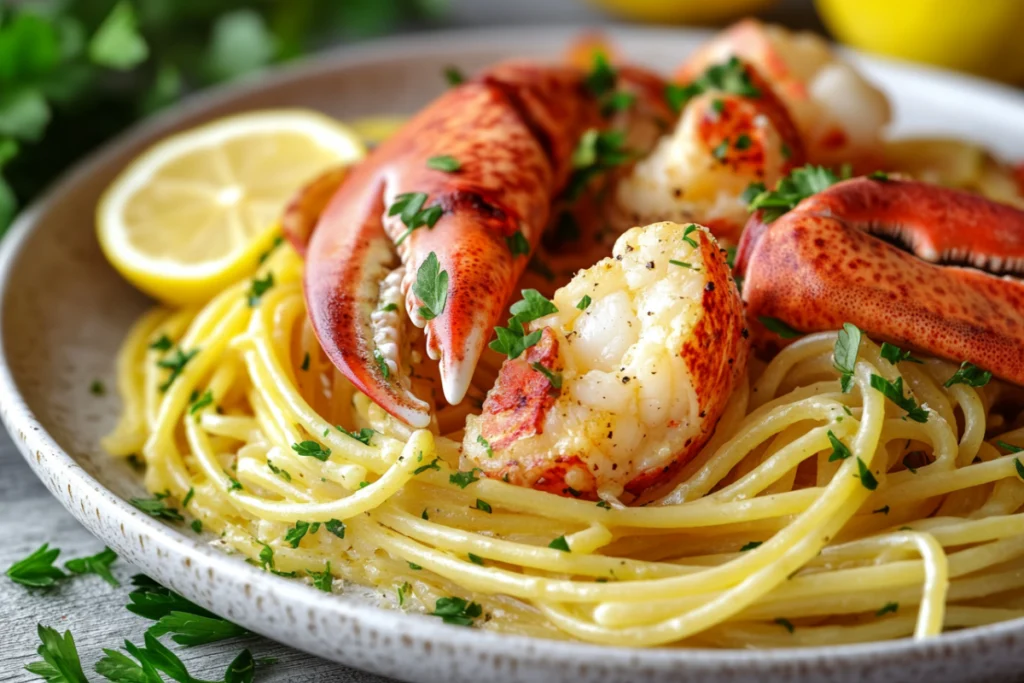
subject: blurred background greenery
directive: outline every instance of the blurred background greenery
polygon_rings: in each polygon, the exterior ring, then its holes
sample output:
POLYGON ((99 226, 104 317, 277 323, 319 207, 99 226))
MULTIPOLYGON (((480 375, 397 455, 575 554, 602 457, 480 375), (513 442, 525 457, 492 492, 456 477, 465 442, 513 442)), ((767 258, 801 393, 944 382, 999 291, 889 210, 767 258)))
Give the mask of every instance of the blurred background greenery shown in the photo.
POLYGON ((855 46, 890 55, 924 61, 1015 82, 1024 80, 1024 0, 815 0, 728 0, 589 0, 589 7, 584 0, 0 0, 0 232, 17 212, 72 162, 137 120, 179 99, 185 93, 217 83, 251 76, 270 65, 294 59, 330 45, 395 32, 481 24, 581 23, 592 24, 618 20, 676 24, 721 24, 750 13, 797 28, 824 29, 855 46))

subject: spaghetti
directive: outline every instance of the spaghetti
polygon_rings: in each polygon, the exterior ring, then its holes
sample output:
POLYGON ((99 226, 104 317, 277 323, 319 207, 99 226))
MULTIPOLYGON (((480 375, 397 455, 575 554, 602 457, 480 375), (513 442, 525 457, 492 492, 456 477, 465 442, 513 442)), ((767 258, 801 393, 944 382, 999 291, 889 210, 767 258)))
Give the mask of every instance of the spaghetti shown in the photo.
MULTIPOLYGON (((1024 616, 1024 468, 1009 444, 1024 443, 1024 431, 1011 409, 1013 389, 1004 384, 942 386, 957 368, 943 361, 889 363, 872 342, 862 341, 851 392, 843 393, 832 359, 835 332, 799 339, 766 364, 752 366, 705 449, 668 485, 632 505, 571 499, 457 471, 466 408, 448 408, 437 417, 441 434, 407 428, 352 388, 324 356, 308 323, 301 288, 302 262, 288 246, 270 253, 255 277, 275 285, 254 298, 247 282, 235 284, 199 309, 155 309, 137 321, 118 356, 118 386, 125 405, 119 422, 102 444, 114 456, 143 455, 149 491, 175 499, 203 530, 267 569, 331 589, 325 575, 384 590, 384 602, 401 610, 449 615, 438 601, 453 596, 482 607, 480 615, 468 608, 458 622, 500 631, 630 646, 779 647, 847 643, 934 634, 1024 616), (911 420, 870 383, 872 374, 903 383, 929 414, 924 423, 911 420)), ((484 358, 474 383, 481 394, 494 380, 498 361, 484 358)))

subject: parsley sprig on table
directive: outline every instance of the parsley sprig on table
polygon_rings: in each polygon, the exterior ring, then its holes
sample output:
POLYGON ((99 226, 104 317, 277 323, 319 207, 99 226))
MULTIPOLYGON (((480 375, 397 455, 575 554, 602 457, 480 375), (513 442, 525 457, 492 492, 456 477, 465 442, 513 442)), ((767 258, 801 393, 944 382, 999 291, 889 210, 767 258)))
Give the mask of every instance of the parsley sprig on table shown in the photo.
POLYGON ((145 576, 140 574, 133 577, 131 581, 135 588, 129 595, 130 602, 126 607, 130 612, 156 622, 147 631, 155 636, 172 634, 172 640, 181 645, 194 645, 214 642, 228 638, 249 635, 247 630, 219 617, 145 576))

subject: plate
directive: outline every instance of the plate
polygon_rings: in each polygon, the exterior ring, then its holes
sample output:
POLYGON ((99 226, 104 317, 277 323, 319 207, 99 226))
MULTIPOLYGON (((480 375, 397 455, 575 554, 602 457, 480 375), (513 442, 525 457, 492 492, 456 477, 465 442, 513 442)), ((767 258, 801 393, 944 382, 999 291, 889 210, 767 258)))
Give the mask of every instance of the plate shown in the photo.
MULTIPOLYGON (((0 248, 0 414, 22 453, 45 485, 78 520, 125 558, 165 585, 221 615, 263 635, 347 665, 417 683, 516 683, 541 680, 580 683, 688 681, 745 682, 1006 680, 1024 668, 1024 620, 951 633, 920 643, 910 639, 852 646, 758 651, 724 651, 664 648, 641 650, 515 637, 441 624, 438 619, 378 608, 366 591, 353 590, 329 599, 311 587, 266 573, 210 546, 183 526, 171 528, 139 512, 125 501, 144 493, 138 472, 103 453, 98 438, 112 427, 118 408, 116 396, 93 397, 89 386, 97 377, 113 388, 113 357, 129 326, 150 303, 108 267, 94 238, 92 215, 98 195, 122 167, 147 145, 170 132, 228 113, 264 107, 308 106, 342 118, 414 111, 446 88, 441 71, 451 64, 470 72, 507 56, 556 56, 579 31, 571 28, 527 28, 405 36, 338 51, 253 81, 200 95, 133 129, 72 170, 20 217, 0 248)), ((887 91, 896 108, 895 134, 953 134, 989 145, 1011 158, 1024 158, 1024 95, 1011 89, 931 69, 852 55, 867 74, 887 91)), ((668 72, 708 35, 702 32, 637 28, 608 30, 615 42, 634 60, 668 72)))

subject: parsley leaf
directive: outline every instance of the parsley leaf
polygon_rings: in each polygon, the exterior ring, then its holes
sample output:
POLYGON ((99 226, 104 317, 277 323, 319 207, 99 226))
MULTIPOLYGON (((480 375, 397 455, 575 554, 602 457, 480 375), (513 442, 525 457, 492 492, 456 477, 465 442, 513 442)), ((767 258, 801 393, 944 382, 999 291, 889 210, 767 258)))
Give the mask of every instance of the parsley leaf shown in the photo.
POLYGON ((365 445, 369 446, 373 435, 376 433, 372 428, 362 428, 357 432, 351 432, 339 426, 335 427, 341 432, 365 445))
POLYGON ((285 541, 293 548, 298 548, 300 542, 310 529, 310 523, 305 521, 297 520, 292 528, 288 530, 285 536, 285 541))
POLYGON ((332 592, 333 582, 333 576, 330 565, 330 561, 328 561, 324 571, 320 572, 310 570, 306 570, 307 575, 312 579, 315 587, 320 590, 328 593, 332 592))
POLYGON ((744 196, 748 203, 748 208, 751 212, 761 210, 764 222, 770 223, 796 206, 802 200, 824 190, 838 182, 841 178, 828 169, 820 166, 808 165, 795 169, 779 181, 774 190, 766 190, 761 183, 748 189, 744 196))
POLYGON ((583 133, 572 155, 571 160, 574 171, 568 182, 565 192, 567 198, 574 199, 578 197, 591 179, 604 172, 629 161, 634 156, 633 152, 624 147, 626 135, 621 130, 607 130, 601 131, 596 128, 591 128, 583 133))
POLYGON ((461 164, 455 157, 448 155, 436 156, 428 158, 426 163, 427 167, 432 169, 450 173, 460 170, 461 164))
POLYGON ((740 548, 740 552, 744 552, 755 549, 762 545, 764 543, 761 541, 750 541, 740 548))
POLYGON ((773 622, 783 627, 790 633, 794 633, 795 629, 794 625, 788 619, 782 618, 776 618, 773 622))
POLYGON ((880 376, 872 374, 870 380, 871 386, 882 394, 896 405, 907 412, 907 417, 914 421, 922 423, 927 422, 929 411, 918 406, 913 396, 903 397, 903 382, 902 377, 892 382, 880 376))
POLYGON ((594 52, 593 59, 593 64, 591 70, 586 77, 585 84, 588 90, 593 94, 599 97, 607 94, 615 88, 618 74, 616 70, 609 63, 607 57, 602 51, 599 50, 594 52))
POLYGON ((864 488, 873 491, 877 489, 878 481, 870 470, 860 457, 857 457, 858 469, 858 475, 864 488))
POLYGON ((436 457, 429 463, 421 466, 415 469, 413 473, 415 475, 417 475, 428 470, 435 470, 440 471, 441 469, 438 463, 440 459, 436 457))
POLYGON ((313 457, 322 462, 325 462, 331 454, 331 449, 324 447, 316 441, 306 440, 301 442, 292 444, 292 450, 301 456, 313 457))
POLYGON ((340 539, 345 539, 346 526, 342 520, 332 519, 324 523, 326 530, 340 539))
POLYGON ((579 301, 576 305, 576 308, 582 311, 587 309, 591 305, 592 301, 591 297, 588 295, 584 295, 579 301))
POLYGON ((493 458, 494 454, 493 450, 488 440, 482 435, 477 435, 476 442, 480 444, 484 447, 487 454, 489 458, 493 458))
POLYGON ((430 207, 424 208, 428 195, 422 192, 406 192, 398 195, 389 208, 387 216, 399 215, 400 219, 407 229, 395 242, 396 248, 415 230, 424 226, 432 228, 443 213, 441 205, 434 205, 430 207))
POLYGON ((758 316, 758 320, 770 331, 776 334, 780 337, 784 339, 796 338, 802 336, 802 333, 794 329, 784 322, 776 318, 765 316, 758 316))
POLYGON ((475 505, 475 509, 488 513, 492 513, 492 508, 490 504, 478 498, 475 505))
POLYGON ((412 287, 412 292, 424 303, 419 309, 419 314, 426 320, 432 320, 443 313, 447 300, 449 279, 447 271, 441 271, 438 259, 435 253, 431 252, 418 268, 416 280, 412 287))
POLYGON ((274 278, 272 272, 268 272, 264 278, 254 278, 247 293, 247 301, 249 307, 254 307, 258 305, 263 294, 274 286, 274 278))
POLYGON ((555 390, 561 390, 563 378, 561 373, 552 371, 540 363, 535 361, 530 367, 544 375, 548 380, 550 384, 555 390))
POLYGON ((130 594, 127 609, 133 613, 155 622, 147 632, 156 637, 171 633, 174 641, 183 645, 192 645, 209 643, 228 638, 249 635, 247 630, 202 608, 144 575, 137 575, 132 578, 132 584, 137 587, 130 594))
POLYGON ((148 345, 148 348, 155 350, 164 351, 170 350, 173 345, 172 341, 165 333, 148 345))
POLYGON ((117 4, 99 26, 89 42, 88 50, 90 59, 98 65, 117 70, 128 70, 145 61, 149 53, 148 45, 138 31, 137 20, 132 5, 125 0, 117 4))
POLYGON ((189 413, 194 414, 203 408, 211 405, 214 401, 213 393, 211 389, 208 389, 190 406, 189 413))
POLYGON ((883 607, 878 610, 875 614, 876 617, 881 617, 888 613, 893 613, 897 612, 899 608, 899 604, 895 602, 887 602, 883 607))
POLYGON ((513 257, 514 258, 521 255, 527 256, 530 252, 530 244, 522 232, 518 230, 510 236, 506 238, 506 242, 513 257))
POLYGON ((431 614, 440 618, 447 624, 466 626, 471 626, 476 618, 482 616, 482 608, 478 603, 468 602, 464 599, 456 597, 444 597, 437 599, 434 610, 431 614))
POLYGON ((396 593, 399 607, 404 606, 407 597, 411 592, 411 585, 407 582, 405 582, 396 589, 396 593))
POLYGON ((548 547, 554 549, 559 550, 565 552, 571 552, 570 547, 564 535, 563 535, 556 538, 549 543, 548 547))
POLYGON ((379 349, 374 349, 373 354, 374 359, 384 379, 386 380, 390 378, 390 367, 379 349))
POLYGON ((709 91, 718 91, 753 98, 759 97, 761 92, 752 82, 745 66, 737 57, 731 57, 727 62, 710 66, 698 79, 687 85, 669 84, 665 90, 665 99, 676 114, 680 113, 690 99, 709 91))
POLYGON ((37 624, 37 632, 41 643, 36 651, 43 660, 28 664, 25 668, 32 673, 42 677, 49 683, 89 683, 83 671, 75 643, 70 630, 65 631, 63 635, 53 628, 37 624))
POLYGON ((523 299, 513 304, 510 310, 513 315, 509 320, 507 328, 499 327, 495 328, 497 339, 489 343, 489 347, 499 353, 504 353, 511 359, 515 359, 527 349, 537 343, 543 334, 539 329, 526 335, 525 324, 559 311, 551 301, 534 289, 522 290, 523 299))
POLYGON ((65 563, 65 568, 76 574, 85 574, 89 573, 96 574, 111 586, 119 587, 120 583, 114 577, 110 570, 110 565, 119 558, 109 547, 105 547, 103 551, 91 556, 72 559, 65 563))
POLYGON ((188 362, 197 355, 199 351, 198 347, 185 353, 179 346, 171 356, 157 361, 158 367, 170 370, 167 380, 158 387, 161 392, 165 392, 183 371, 188 362))
POLYGON ((443 73, 445 79, 449 86, 455 86, 463 83, 467 80, 461 70, 454 66, 448 66, 444 68, 443 73))
POLYGON ((973 387, 981 387, 987 385, 992 377, 992 372, 985 371, 964 360, 959 369, 942 385, 947 388, 957 384, 964 384, 973 387))
POLYGON ((467 487, 470 484, 480 480, 476 475, 477 472, 483 472, 478 468, 474 468, 467 472, 457 472, 450 475, 449 480, 450 483, 458 486, 463 489, 467 487))
POLYGON ((852 455, 850 449, 829 430, 827 433, 828 438, 833 448, 832 452, 827 461, 832 462, 838 460, 844 460, 848 458, 852 455))
POLYGON ((173 521, 182 521, 184 519, 177 509, 167 505, 164 500, 169 497, 169 493, 156 494, 153 498, 144 499, 142 498, 132 498, 129 502, 138 509, 155 518, 173 521))
POLYGON ((833 353, 833 366, 841 375, 841 389, 843 393, 848 393, 852 386, 853 375, 859 351, 862 335, 860 329, 851 323, 844 323, 843 327, 839 330, 833 353))
POLYGON ((913 356, 910 351, 903 351, 897 346, 884 342, 881 346, 880 353, 881 357, 889 362, 890 364, 895 365, 900 362, 905 361, 920 364, 924 362, 913 356))
POLYGON ((48 543, 44 543, 41 547, 26 557, 10 566, 5 573, 14 582, 31 587, 49 587, 55 584, 58 579, 68 578, 59 568, 52 566, 61 551, 56 548, 49 548, 48 543))

